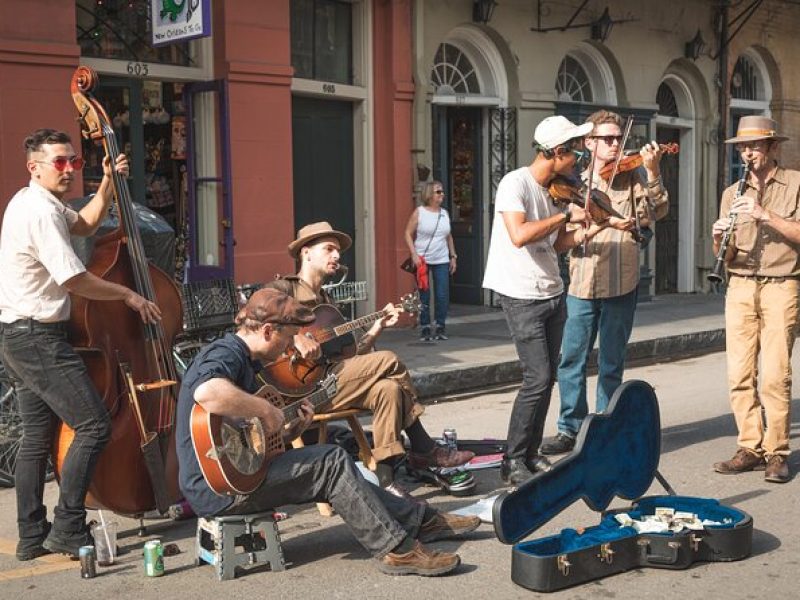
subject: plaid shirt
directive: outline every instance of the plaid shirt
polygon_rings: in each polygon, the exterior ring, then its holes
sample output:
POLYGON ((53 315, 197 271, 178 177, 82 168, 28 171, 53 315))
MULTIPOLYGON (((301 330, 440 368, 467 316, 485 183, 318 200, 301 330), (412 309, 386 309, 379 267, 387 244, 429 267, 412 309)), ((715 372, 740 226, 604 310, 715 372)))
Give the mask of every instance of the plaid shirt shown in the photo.
MULTIPOLYGON (((735 229, 730 242, 737 252, 728 264, 728 272, 746 277, 754 275, 779 277, 788 276, 800 276, 800 257, 797 247, 784 239, 780 234, 767 225, 757 222, 749 215, 740 214, 737 218, 735 229)), ((800 171, 786 169, 779 167, 767 181, 760 202, 763 207, 772 213, 788 220, 800 220, 800 212, 797 207, 800 202, 800 171)), ((720 211, 720 216, 727 216, 739 183, 730 186, 723 193, 720 211)), ((743 195, 758 198, 758 190, 748 182, 743 195)))
MULTIPOLYGON (((607 226, 585 244, 580 244, 570 252, 570 279, 569 294, 582 299, 598 299, 616 297, 629 293, 637 287, 639 279, 639 245, 630 234, 607 226)), ((612 189, 607 190, 607 183, 595 177, 593 187, 607 193, 615 210, 626 217, 633 216, 632 208, 635 200, 641 226, 652 225, 654 221, 663 217, 668 213, 669 202, 667 190, 660 183, 653 188, 648 185, 643 168, 616 175, 612 189)), ((589 176, 588 170, 582 173, 582 179, 587 183, 589 176)))

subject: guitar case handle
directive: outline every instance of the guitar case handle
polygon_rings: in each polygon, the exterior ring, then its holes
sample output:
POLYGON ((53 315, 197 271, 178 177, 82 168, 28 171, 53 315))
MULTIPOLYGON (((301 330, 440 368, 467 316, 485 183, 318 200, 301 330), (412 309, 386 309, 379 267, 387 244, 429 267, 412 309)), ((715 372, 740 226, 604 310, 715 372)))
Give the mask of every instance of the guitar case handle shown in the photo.
POLYGON ((641 539, 637 541, 640 548, 640 556, 644 565, 645 564, 674 565, 678 562, 679 554, 680 542, 674 541, 669 541, 666 545, 669 551, 665 554, 651 553, 650 541, 646 539, 641 539))

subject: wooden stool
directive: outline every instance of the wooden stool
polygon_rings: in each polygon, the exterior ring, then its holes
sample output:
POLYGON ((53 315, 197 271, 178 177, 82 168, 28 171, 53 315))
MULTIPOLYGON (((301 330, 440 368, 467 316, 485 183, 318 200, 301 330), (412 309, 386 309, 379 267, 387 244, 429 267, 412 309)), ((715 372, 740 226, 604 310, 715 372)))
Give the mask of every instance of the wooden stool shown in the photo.
POLYGON ((261 563, 268 562, 272 571, 285 571, 285 565, 278 528, 272 511, 262 513, 222 516, 211 518, 198 518, 197 522, 195 566, 204 562, 214 566, 218 580, 229 580, 235 578, 235 569, 239 566, 251 566, 261 563), (236 548, 242 548, 241 552, 236 553, 236 548))
MULTIPOLYGON (((370 415, 371 411, 359 408, 354 408, 331 412, 315 414, 312 421, 318 424, 318 443, 326 443, 327 437, 327 423, 336 420, 346 420, 356 440, 359 450, 359 458, 366 468, 374 471, 376 467, 376 462, 373 456, 371 448, 358 418, 360 416, 370 415)), ((334 512, 330 504, 321 501, 317 506, 321 516, 332 516, 334 512)), ((300 448, 306 446, 299 437, 291 442, 294 448, 300 448)))

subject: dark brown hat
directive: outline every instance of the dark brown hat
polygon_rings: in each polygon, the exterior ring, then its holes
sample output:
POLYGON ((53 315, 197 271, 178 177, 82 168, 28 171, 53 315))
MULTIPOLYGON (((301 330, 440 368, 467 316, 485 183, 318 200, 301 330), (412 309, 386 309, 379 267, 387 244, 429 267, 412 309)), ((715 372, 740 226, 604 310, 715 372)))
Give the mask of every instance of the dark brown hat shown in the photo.
POLYGON ((293 258, 297 258, 302 247, 307 245, 318 238, 325 237, 334 237, 339 241, 340 247, 340 251, 343 252, 351 246, 352 240, 350 236, 345 233, 335 230, 332 227, 327 221, 323 221, 310 224, 303 227, 298 231, 297 238, 288 245, 288 252, 293 258))
POLYGON ((246 318, 263 324, 268 323, 302 326, 312 323, 315 317, 312 311, 288 295, 274 288, 263 288, 253 293, 245 306, 240 311, 236 319, 237 325, 241 325, 246 318))
POLYGON ((756 115, 748 115, 741 118, 738 124, 736 136, 732 138, 725 140, 725 144, 735 144, 745 142, 769 139, 775 140, 781 142, 790 139, 785 136, 778 135, 776 121, 768 117, 756 115))

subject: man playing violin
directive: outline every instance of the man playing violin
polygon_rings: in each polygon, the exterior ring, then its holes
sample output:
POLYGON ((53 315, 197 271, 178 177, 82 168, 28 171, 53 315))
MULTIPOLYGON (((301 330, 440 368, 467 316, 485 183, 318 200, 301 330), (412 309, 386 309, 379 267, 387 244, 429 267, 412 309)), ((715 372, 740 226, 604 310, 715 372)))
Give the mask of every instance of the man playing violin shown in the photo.
POLYGON ((599 172, 612 167, 622 151, 621 119, 618 114, 602 110, 591 114, 586 121, 593 127, 586 139, 586 147, 593 155, 594 173, 584 170, 582 179, 608 195, 614 209, 625 218, 610 218, 607 227, 587 243, 579 245, 571 251, 569 261, 570 284, 566 299, 567 319, 564 330, 558 376, 560 399, 560 412, 557 435, 542 444, 541 453, 547 455, 558 454, 572 450, 579 429, 588 412, 586 382, 588 356, 599 334, 596 409, 598 413, 605 410, 612 395, 621 382, 624 368, 626 347, 633 325, 639 279, 639 244, 630 232, 635 227, 634 206, 641 227, 648 227, 653 221, 666 215, 668 208, 668 195, 661 182, 659 164, 662 152, 654 141, 640 150, 644 169, 630 170, 616 175, 613 182, 604 181, 599 172))
POLYGON ((725 258, 730 276, 726 292, 726 353, 731 405, 738 429, 737 451, 732 459, 713 464, 717 473, 732 474, 765 469, 765 481, 785 484, 790 478, 788 469, 792 372, 791 358, 798 318, 798 293, 800 289, 800 172, 779 166, 777 156, 780 142, 790 139, 777 133, 777 123, 766 116, 745 116, 740 119, 736 136, 725 141, 735 145, 743 160, 752 166, 741 197, 736 198, 737 184, 728 187, 723 193, 719 218, 713 225, 714 253, 718 253, 722 237, 731 225, 731 214, 738 215, 725 258), (766 424, 762 417, 762 406, 766 415, 766 424))
MULTIPOLYGON (((389 315, 374 323, 358 342, 357 355, 334 365, 331 371, 337 375, 337 392, 332 409, 365 408, 373 412, 374 457, 377 462, 376 474, 382 486, 395 495, 408 496, 408 492, 393 480, 396 462, 406 454, 400 433, 404 430, 410 439, 411 449, 408 458, 410 466, 419 469, 434 467, 458 467, 475 457, 473 452, 455 450, 435 444, 418 419, 425 409, 416 402, 417 394, 406 367, 392 351, 375 351, 374 344, 384 328, 393 326, 398 320, 399 312, 390 302, 384 309, 389 315)), ((322 287, 324 281, 338 271, 340 254, 351 246, 352 240, 347 234, 334 230, 328 222, 318 222, 301 228, 296 239, 288 247, 288 252, 298 263, 299 269, 296 276, 285 276, 267 285, 289 294, 310 309, 322 304, 332 304, 332 300, 322 287)), ((293 345, 304 359, 318 360, 321 356, 321 345, 309 336, 297 335, 293 345)))
POLYGON ((508 448, 501 465, 501 478, 505 483, 517 485, 532 477, 534 472, 550 469, 547 460, 538 454, 556 372, 558 356, 566 313, 563 282, 559 270, 557 254, 590 239, 607 226, 609 222, 583 227, 586 211, 574 205, 556 206, 547 188, 558 176, 571 174, 584 149, 584 136, 592 130, 592 124, 575 125, 560 115, 545 118, 537 127, 534 134, 537 153, 531 165, 506 173, 498 187, 495 202, 495 214, 483 286, 496 292, 503 310, 523 368, 523 381, 511 412, 508 434, 508 448), (567 223, 576 224, 576 228, 567 230, 567 223))
MULTIPOLYGON (((85 498, 98 456, 109 439, 111 428, 109 415, 81 360, 67 340, 67 324, 70 314, 70 293, 96 300, 119 300, 140 314, 143 321, 154 323, 162 316, 157 306, 126 287, 99 278, 87 271, 70 245, 69 235, 92 236, 107 213, 112 196, 112 167, 107 156, 103 163, 104 175, 96 194, 79 213, 64 202, 84 161, 76 155, 68 134, 51 129, 38 129, 24 140, 30 183, 11 199, 4 214, 0 243, 0 356, 16 390, 24 434, 16 463, 15 481, 19 538, 15 554, 18 560, 30 560, 53 551, 77 556, 79 547, 92 542, 85 523, 85 498), (46 466, 59 418, 76 432, 64 462, 60 482, 60 492, 52 525, 47 520, 43 497, 46 466)), ((113 168, 127 177, 129 167, 126 156, 120 155, 113 168)))
POLYGON ((313 408, 308 400, 302 401, 295 421, 286 427, 282 410, 255 394, 260 386, 256 377, 261 364, 276 359, 290 346, 302 327, 314 321, 314 314, 299 302, 275 289, 265 288, 255 292, 236 317, 237 330, 207 345, 192 362, 183 379, 178 402, 176 432, 181 490, 197 515, 205 517, 260 512, 279 506, 325 500, 331 503, 359 541, 375 558, 378 569, 387 574, 441 575, 454 569, 461 563, 458 554, 430 550, 422 544, 470 532, 479 526, 480 519, 439 512, 425 505, 398 497, 366 482, 347 453, 338 446, 323 444, 289 450, 271 459, 263 482, 249 495, 219 496, 205 481, 192 441, 191 428, 192 410, 196 402, 209 412, 222 416, 261 419, 266 436, 282 433, 287 441, 297 436, 312 422, 313 408))

